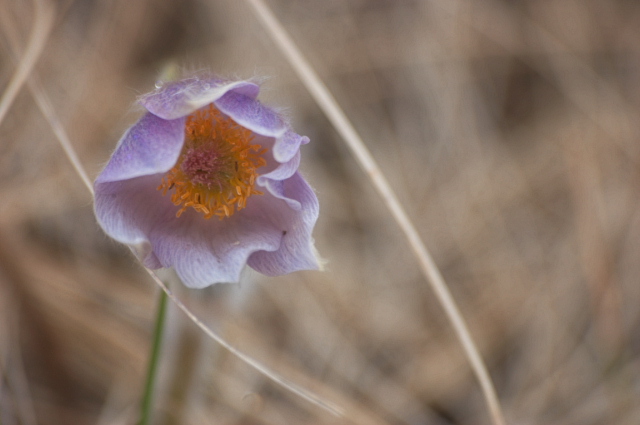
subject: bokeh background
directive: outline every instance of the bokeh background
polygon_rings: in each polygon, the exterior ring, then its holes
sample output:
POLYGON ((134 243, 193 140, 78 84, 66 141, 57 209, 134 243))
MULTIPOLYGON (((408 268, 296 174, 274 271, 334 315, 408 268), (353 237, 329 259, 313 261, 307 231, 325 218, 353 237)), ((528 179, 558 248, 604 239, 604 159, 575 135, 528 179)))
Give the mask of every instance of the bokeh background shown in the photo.
MULTIPOLYGON (((337 99, 375 156, 435 258, 483 354, 510 424, 639 424, 640 415, 640 3, 632 0, 270 0, 266 1, 337 99)), ((204 290, 187 290, 166 270, 162 275, 193 312, 235 346, 294 382, 347 409, 347 418, 335 417, 280 388, 218 346, 170 305, 154 408, 155 424, 489 424, 482 396, 460 346, 392 218, 346 148, 244 2, 235 0, 66 0, 55 2, 55 25, 34 71, 92 179, 102 169, 122 132, 141 115, 135 96, 150 91, 166 67, 176 66, 188 72, 206 69, 226 77, 264 78, 260 100, 285 110, 296 130, 313 141, 303 148, 302 172, 316 189, 322 210, 315 232, 318 250, 328 261, 327 270, 267 278, 247 270, 240 285, 216 285, 204 290)), ((0 424, 132 424, 136 422, 158 290, 126 248, 110 240, 95 223, 91 200, 25 85, 0 127, 0 424)), ((6 88, 35 20, 31 1, 0 1, 0 88, 6 88)))

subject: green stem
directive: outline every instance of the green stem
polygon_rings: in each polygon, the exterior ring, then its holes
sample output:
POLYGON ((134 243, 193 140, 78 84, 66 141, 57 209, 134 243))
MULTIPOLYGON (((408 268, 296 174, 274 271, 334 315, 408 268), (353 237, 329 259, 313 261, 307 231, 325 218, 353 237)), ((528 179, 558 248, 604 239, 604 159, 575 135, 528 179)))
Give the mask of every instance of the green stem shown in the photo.
POLYGON ((160 348, 164 324, 164 320, 166 308, 167 296, 164 291, 160 291, 152 343, 148 365, 145 385, 141 407, 140 418, 138 425, 146 425, 149 423, 153 392, 154 383, 156 378, 157 366, 160 352, 160 348))

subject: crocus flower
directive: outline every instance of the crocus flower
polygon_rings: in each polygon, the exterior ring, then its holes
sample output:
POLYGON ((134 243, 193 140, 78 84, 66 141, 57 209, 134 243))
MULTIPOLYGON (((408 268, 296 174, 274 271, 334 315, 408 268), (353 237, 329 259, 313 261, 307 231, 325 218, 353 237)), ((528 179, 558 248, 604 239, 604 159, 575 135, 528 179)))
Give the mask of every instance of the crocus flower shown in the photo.
POLYGON ((109 161, 94 183, 96 217, 103 230, 117 241, 137 247, 137 255, 148 268, 173 267, 186 286, 200 288, 219 282, 237 282, 245 264, 264 275, 274 276, 305 269, 319 269, 311 233, 318 216, 318 203, 314 192, 298 172, 301 145, 310 142, 307 137, 296 134, 279 114, 256 100, 260 87, 250 81, 231 81, 208 77, 194 77, 169 83, 138 99, 147 112, 121 138, 109 161))

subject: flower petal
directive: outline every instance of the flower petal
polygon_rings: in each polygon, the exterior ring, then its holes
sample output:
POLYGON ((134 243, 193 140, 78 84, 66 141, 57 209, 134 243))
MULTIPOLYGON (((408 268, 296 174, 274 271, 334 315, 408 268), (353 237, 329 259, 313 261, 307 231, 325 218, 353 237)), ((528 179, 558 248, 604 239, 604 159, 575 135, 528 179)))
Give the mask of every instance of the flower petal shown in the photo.
POLYGON ((237 282, 241 271, 252 253, 261 250, 276 251, 283 236, 281 226, 265 220, 265 213, 274 210, 273 203, 287 206, 284 202, 268 195, 250 197, 246 209, 222 220, 214 218, 206 220, 198 213, 190 209, 177 218, 177 207, 171 203, 169 198, 155 189, 162 176, 158 174, 117 182, 104 183, 96 187, 95 210, 99 224, 111 237, 125 244, 143 246, 135 252, 147 267, 172 267, 187 287, 200 288, 219 282, 237 282))
MULTIPOLYGON (((162 200, 162 195, 154 190, 161 178, 161 173, 122 181, 108 182, 95 185, 95 200, 94 207, 97 220, 106 233, 119 242, 131 245, 144 244, 149 242, 147 236, 151 223, 157 222, 164 215, 162 210, 172 206, 170 202, 158 202, 158 195, 162 200)), ((141 248, 138 253, 143 261, 151 250, 141 248)))
POLYGON ((256 181, 257 185, 265 188, 274 196, 287 202, 290 208, 297 210, 301 210, 301 204, 295 199, 289 198, 284 191, 284 181, 294 175, 297 171, 300 161, 300 152, 298 151, 288 162, 281 164, 276 168, 269 172, 258 177, 256 181))
POLYGON ((281 136, 277 138, 273 148, 273 155, 276 161, 283 163, 289 161, 295 154, 299 152, 300 145, 309 143, 309 138, 305 136, 301 136, 292 131, 289 130, 281 136))
POLYGON ((235 91, 229 91, 214 102, 214 103, 220 111, 232 118, 235 122, 258 134, 270 137, 277 137, 283 134, 287 131, 287 126, 284 120, 273 110, 263 105, 258 101, 235 91))
POLYGON ((159 173, 168 171, 176 162, 181 151, 184 138, 184 119, 164 120, 148 112, 122 136, 109 162, 96 179, 94 187, 101 183, 128 179, 140 176, 159 173))
POLYGON ((227 93, 232 92, 252 100, 258 95, 259 88, 257 84, 247 81, 225 81, 220 79, 208 77, 195 77, 179 81, 167 83, 160 88, 139 98, 139 102, 150 112, 162 118, 170 120, 186 116, 198 109, 216 101, 227 93))
POLYGON ((270 221, 281 225, 283 231, 281 244, 277 250, 273 251, 264 250, 253 253, 249 258, 247 264, 260 273, 271 276, 284 274, 299 270, 319 270, 319 264, 314 254, 313 243, 311 232, 318 218, 319 208, 317 199, 313 191, 303 178, 296 172, 292 177, 282 182, 284 196, 299 203, 301 207, 299 212, 288 207, 270 211, 269 215, 270 221))
POLYGON ((194 288, 201 288, 219 282, 237 282, 240 277, 240 272, 247 263, 248 258, 253 252, 261 250, 276 250, 280 244, 280 234, 258 219, 253 219, 247 215, 236 214, 223 220, 211 219, 205 221, 199 213, 189 210, 180 217, 154 227, 149 236, 155 254, 164 267, 173 267, 185 285, 194 288))

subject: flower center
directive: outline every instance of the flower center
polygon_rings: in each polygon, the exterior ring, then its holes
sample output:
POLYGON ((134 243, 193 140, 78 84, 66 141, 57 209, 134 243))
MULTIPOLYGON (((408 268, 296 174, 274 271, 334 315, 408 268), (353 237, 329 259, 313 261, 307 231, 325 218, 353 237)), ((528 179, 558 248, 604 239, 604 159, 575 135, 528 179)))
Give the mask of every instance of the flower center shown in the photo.
POLYGON ((157 190, 162 190, 163 195, 172 190, 171 200, 175 206, 181 206, 176 215, 178 218, 189 206, 201 213, 208 219, 215 215, 220 219, 232 215, 236 206, 238 211, 246 206, 247 197, 264 194, 254 188, 255 179, 258 175, 256 169, 267 164, 262 155, 267 151, 259 145, 250 143, 253 137, 251 131, 237 124, 230 118, 225 118, 211 103, 207 109, 198 110, 185 118, 185 141, 179 158, 175 166, 165 174, 157 190))

